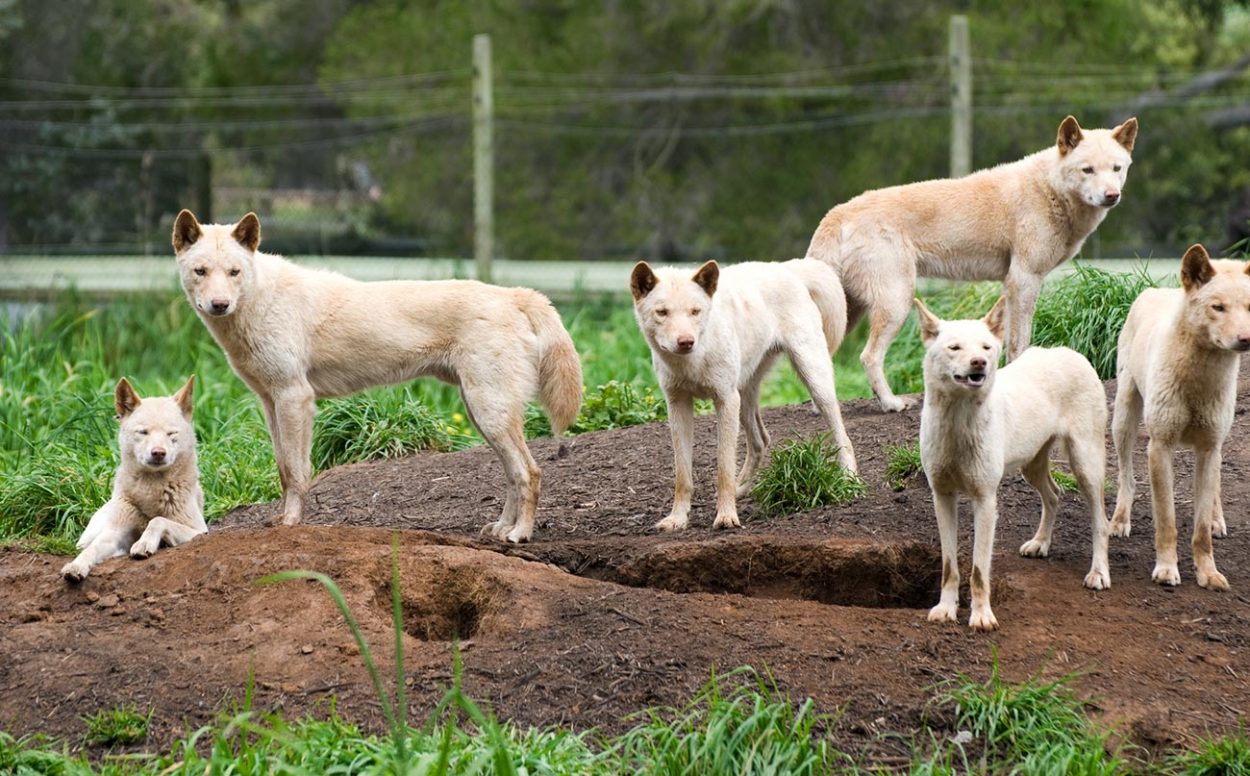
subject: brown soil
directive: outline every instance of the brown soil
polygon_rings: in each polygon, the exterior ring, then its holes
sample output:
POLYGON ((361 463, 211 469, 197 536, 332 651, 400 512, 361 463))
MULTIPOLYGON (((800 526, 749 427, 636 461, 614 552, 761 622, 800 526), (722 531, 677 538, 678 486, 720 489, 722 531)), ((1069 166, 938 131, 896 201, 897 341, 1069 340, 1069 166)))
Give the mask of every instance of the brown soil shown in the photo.
MULTIPOLYGON (((1090 552, 1088 520, 1078 497, 1065 495, 1050 559, 1022 559, 1013 550, 1032 535, 1041 503, 1018 475, 1003 484, 993 578, 995 611, 1003 630, 989 636, 925 621, 926 609, 937 600, 939 555, 930 497, 921 475, 896 494, 883 484, 884 445, 915 440, 919 412, 884 417, 868 402, 849 402, 843 410, 871 493, 850 505, 762 520, 748 498, 739 504, 746 525, 734 532, 712 532, 712 419, 698 419, 696 449, 697 496, 690 531, 657 536, 649 526, 665 514, 672 493, 668 430, 661 424, 532 443, 545 485, 535 541, 516 548, 478 538, 478 529, 501 509, 502 472, 488 449, 341 467, 319 477, 303 528, 260 528, 272 504, 238 509, 198 540, 141 562, 123 558, 104 563, 79 587, 57 577, 62 558, 11 550, 0 552, 0 726, 15 734, 41 731, 80 739, 83 714, 127 702, 155 709, 153 745, 160 745, 240 701, 250 672, 255 678, 257 707, 303 714, 334 694, 341 715, 380 727, 380 708, 351 636, 327 594, 314 583, 255 584, 266 573, 298 568, 322 571, 338 581, 382 664, 391 664, 389 545, 398 534, 412 715, 422 720, 451 681, 453 637, 462 642, 467 692, 518 724, 621 730, 629 713, 656 704, 682 704, 716 670, 748 664, 767 670, 791 697, 813 697, 822 711, 842 713, 830 733, 838 745, 888 762, 904 745, 879 734, 950 726, 949 712, 927 705, 938 682, 963 674, 984 679, 996 652, 1008 680, 1081 673, 1074 686, 1101 720, 1151 748, 1233 730, 1250 709, 1250 520, 1250 457, 1240 417, 1224 451, 1223 490, 1230 535, 1216 544, 1216 559, 1234 589, 1221 595, 1195 587, 1185 540, 1181 548, 1184 584, 1171 590, 1151 583, 1152 533, 1142 457, 1134 534, 1111 543, 1112 590, 1094 593, 1081 587, 1090 552)), ((764 413, 775 440, 821 430, 806 408, 792 406, 764 413)), ((1189 531, 1191 456, 1182 455, 1177 465, 1182 537, 1189 531)), ((971 524, 965 504, 960 547, 966 568, 971 524)))

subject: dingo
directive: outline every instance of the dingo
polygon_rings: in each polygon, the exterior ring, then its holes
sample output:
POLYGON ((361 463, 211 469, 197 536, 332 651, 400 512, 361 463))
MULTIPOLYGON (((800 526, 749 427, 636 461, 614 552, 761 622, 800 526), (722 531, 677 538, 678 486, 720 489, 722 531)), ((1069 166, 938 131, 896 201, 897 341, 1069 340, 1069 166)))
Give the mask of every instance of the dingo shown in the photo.
POLYGON ((208 531, 203 515, 204 497, 199 483, 192 416, 193 377, 173 396, 141 399, 124 377, 115 389, 115 405, 120 422, 119 433, 120 463, 114 480, 112 497, 93 515, 76 545, 82 552, 60 570, 64 578, 75 583, 84 579, 95 564, 129 552, 133 558, 148 558, 163 544, 174 547, 208 531))
POLYGON ((1091 513, 1093 540, 1092 566, 1083 583, 1087 588, 1109 588, 1108 529, 1103 502, 1105 455, 1106 399, 1100 379, 1085 357, 1067 348, 1030 348, 1001 371, 997 367, 1002 345, 1005 300, 1001 298, 983 320, 942 321, 915 299, 925 351, 923 368, 925 388, 920 437, 921 458, 934 498, 943 559, 941 601, 928 612, 930 621, 957 621, 959 578, 957 554, 957 494, 962 491, 971 497, 974 516, 970 627, 983 631, 999 627, 990 605, 990 571, 997 512, 996 493, 1004 475, 1019 470, 1042 497, 1042 514, 1035 536, 1020 547, 1020 555, 1044 558, 1048 553, 1060 492, 1049 471, 1049 453, 1056 442, 1066 448, 1071 468, 1091 513))
POLYGON ((537 393, 546 407, 554 433, 560 434, 577 415, 582 394, 581 367, 574 346, 555 309, 544 296, 530 289, 497 287, 467 280, 360 282, 334 273, 303 268, 275 255, 259 252, 260 220, 251 212, 234 225, 200 225, 190 211, 180 211, 171 237, 184 289, 193 307, 226 354, 235 372, 259 397, 270 432, 283 491, 283 524, 299 523, 311 479, 311 441, 316 398, 350 394, 371 386, 399 383, 427 374, 458 386, 470 419, 501 461, 508 487, 501 518, 482 529, 516 543, 531 537, 540 488, 540 471, 527 448, 522 424, 526 402, 537 393))
POLYGON ((860 359, 883 411, 902 411, 908 404, 891 392, 884 373, 884 355, 908 316, 917 276, 1002 281, 1007 302, 1008 360, 1014 360, 1030 343, 1034 309, 1044 275, 1073 256, 1120 199, 1139 125, 1134 117, 1113 129, 1082 130, 1071 115, 1060 124, 1056 145, 1013 162, 986 169, 960 179, 939 179, 870 191, 830 210, 816 229, 806 255, 828 262, 837 269, 847 297, 849 329, 867 312, 871 331, 860 359))
POLYGON ((1193 492, 1194 516, 1192 548, 1198 586, 1227 591, 1229 582, 1215 567, 1211 537, 1227 534, 1220 494, 1221 446, 1233 422, 1240 354, 1250 349, 1250 264, 1227 260, 1212 261, 1203 246, 1195 244, 1183 256, 1180 273, 1183 289, 1147 289, 1134 301, 1118 341, 1116 397, 1113 420, 1113 432, 1119 463, 1119 486, 1110 534, 1129 537, 1134 486, 1132 454, 1143 410, 1149 439, 1147 450, 1155 534, 1156 564, 1151 578, 1160 584, 1179 585, 1172 461, 1174 449, 1190 445, 1196 452, 1193 492))
POLYGON ((676 471, 675 493, 671 513, 655 525, 663 531, 686 528, 692 497, 693 398, 710 398, 715 402, 718 434, 717 508, 714 528, 739 527, 735 496, 746 493, 770 441, 759 412, 760 384, 780 353, 785 352, 832 430, 842 465, 854 473, 857 469, 852 444, 844 429, 836 395, 830 353, 838 347, 845 332, 845 303, 834 271, 817 262, 799 259, 779 264, 744 263, 721 270, 715 261, 706 262, 693 276, 674 268, 655 269, 640 261, 632 271, 631 284, 637 321, 651 349, 653 368, 666 396, 676 471), (740 474, 734 475, 739 422, 747 434, 747 455, 740 474))

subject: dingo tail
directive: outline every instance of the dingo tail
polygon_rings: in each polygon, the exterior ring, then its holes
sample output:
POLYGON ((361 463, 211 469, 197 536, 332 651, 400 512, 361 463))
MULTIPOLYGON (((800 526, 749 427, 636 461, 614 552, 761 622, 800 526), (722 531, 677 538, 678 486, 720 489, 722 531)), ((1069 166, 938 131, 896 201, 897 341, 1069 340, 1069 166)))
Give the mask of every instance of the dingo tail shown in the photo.
POLYGON ((535 299, 524 309, 538 337, 539 379, 539 396, 551 422, 553 434, 558 436, 575 420, 580 408, 583 390, 581 364, 572 340, 562 323, 558 313, 546 298, 535 292, 535 299))

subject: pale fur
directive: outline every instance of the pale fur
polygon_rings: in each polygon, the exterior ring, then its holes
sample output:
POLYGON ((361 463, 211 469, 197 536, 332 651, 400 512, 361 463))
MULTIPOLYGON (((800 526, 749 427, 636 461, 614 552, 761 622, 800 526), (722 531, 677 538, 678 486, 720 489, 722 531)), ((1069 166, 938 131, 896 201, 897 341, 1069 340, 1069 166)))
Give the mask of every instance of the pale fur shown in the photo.
POLYGON ((1147 451, 1155 532, 1156 564, 1151 577, 1160 584, 1180 584, 1176 544, 1177 534, 1173 486, 1173 451, 1183 446, 1195 449, 1193 552, 1197 584, 1213 590, 1228 590, 1228 580, 1215 567, 1211 537, 1226 535, 1220 492, 1221 447, 1233 422, 1240 354, 1250 348, 1250 264, 1226 260, 1211 261, 1201 245, 1194 245, 1182 260, 1183 289, 1147 289, 1134 301, 1118 341, 1117 382, 1113 432, 1119 463, 1119 488, 1110 532, 1115 536, 1129 536, 1134 487, 1132 455, 1143 415, 1149 439, 1147 451))
POLYGON ((857 469, 853 448, 841 418, 829 354, 837 348, 845 332, 845 303, 834 271, 819 262, 801 259, 782 263, 745 263, 722 269, 710 261, 694 275, 674 268, 653 269, 643 261, 635 267, 631 280, 636 318, 652 353, 653 368, 667 399, 676 473, 674 501, 670 514, 655 525, 663 531, 687 527, 693 487, 692 472, 693 399, 711 399, 715 402, 718 434, 716 528, 739 526, 735 497, 747 491, 770 441, 759 411, 760 384, 781 352, 787 354, 816 405, 827 420, 843 466, 853 472, 857 469), (734 474, 739 424, 746 430, 747 455, 740 473, 734 474))
POLYGON ((847 297, 849 328, 867 313, 870 336, 860 356, 872 388, 885 412, 902 410, 909 404, 893 394, 885 378, 883 358, 909 313, 917 276, 967 280, 1002 280, 1007 301, 1008 360, 1012 360, 1030 344, 1033 314, 1044 275, 1075 255, 1121 195, 1138 126, 1134 118, 1113 129, 1082 130, 1070 115, 1061 125, 1056 145, 1016 161, 983 170, 963 178, 932 180, 866 192, 830 210, 814 233, 806 255, 828 262, 837 269, 847 297))
POLYGON ((163 544, 174 547, 208 531, 203 515, 204 499, 198 477, 194 428, 191 422, 193 377, 173 396, 141 399, 123 377, 115 392, 115 403, 120 421, 119 434, 120 463, 114 478, 111 498, 93 515, 76 545, 81 552, 61 569, 61 576, 75 583, 85 578, 95 564, 128 552, 134 558, 148 558, 163 544))
POLYGON ((1106 399, 1097 373, 1083 356, 1067 348, 1029 348, 1007 367, 996 368, 1001 353, 1004 304, 1001 300, 984 320, 941 321, 916 300, 926 350, 924 360, 925 399, 921 416, 920 446, 922 462, 933 494, 943 557, 941 598, 928 617, 931 621, 957 621, 959 578, 957 553, 958 493, 970 496, 974 515, 974 545, 972 554, 970 627, 982 631, 999 627, 990 605, 990 574, 997 509, 997 491, 1003 477, 1019 470, 1042 497, 1042 514, 1035 536, 1019 548, 1021 556, 1044 557, 1048 554, 1060 492, 1050 473, 1049 453, 1056 444, 1066 449, 1073 475, 1090 510, 1093 538, 1092 564, 1083 585, 1095 589, 1109 588, 1108 529, 1102 497, 1105 465, 1106 399), (966 381, 969 374, 983 376, 979 387, 966 381))
POLYGON ((252 213, 235 225, 201 225, 184 209, 175 223, 173 240, 184 291, 239 376, 259 397, 271 435, 284 496, 281 521, 290 526, 300 522, 311 479, 311 440, 316 399, 349 394, 373 386, 398 383, 429 375, 458 386, 469 417, 502 462, 508 486, 502 516, 482 529, 514 543, 530 539, 539 496, 541 472, 526 446, 523 423, 526 402, 537 393, 546 408, 555 434, 561 433, 577 415, 582 393, 581 367, 573 344, 556 311, 544 296, 530 289, 497 287, 469 280, 361 282, 330 272, 304 268, 275 255, 259 252, 260 223, 252 213))

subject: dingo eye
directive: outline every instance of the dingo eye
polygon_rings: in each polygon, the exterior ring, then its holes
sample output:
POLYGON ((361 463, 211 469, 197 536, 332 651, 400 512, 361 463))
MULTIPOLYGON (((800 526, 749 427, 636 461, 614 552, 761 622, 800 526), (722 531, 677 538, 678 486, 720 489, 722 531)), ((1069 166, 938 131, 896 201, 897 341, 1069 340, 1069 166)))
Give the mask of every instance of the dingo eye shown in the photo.
POLYGON ((659 308, 655 310, 655 315, 661 318, 666 317, 669 313, 668 309, 663 308, 659 308))
POLYGON ((991 345, 987 344, 983 344, 983 349, 987 351, 991 350, 991 345))
POLYGON ((166 432, 168 437, 172 440, 177 438, 177 431, 170 431, 166 432))
POLYGON ((206 276, 207 272, 206 268, 198 267, 194 269, 195 275, 202 277, 206 276))
POLYGON ((703 311, 699 308, 691 308, 690 310, 690 314, 697 317, 703 311))
POLYGON ((136 433, 140 436, 147 436, 149 432, 145 429, 139 429, 136 433))
POLYGON ((948 346, 948 349, 952 351, 958 351, 962 349, 960 344, 952 344, 948 346))
POLYGON ((1082 169, 1083 173, 1087 174, 1091 174, 1094 172, 1094 168, 1091 166, 1087 166, 1082 169))
POLYGON ((236 268, 229 270, 229 275, 232 277, 237 277, 240 273, 240 269, 236 268))
POLYGON ((1225 305, 1221 303, 1217 303, 1212 305, 1212 309, 1217 312, 1225 312, 1225 305))
POLYGON ((1122 169, 1122 166, 1118 164, 1114 165, 1113 166, 1113 171, 1118 172, 1122 169))

